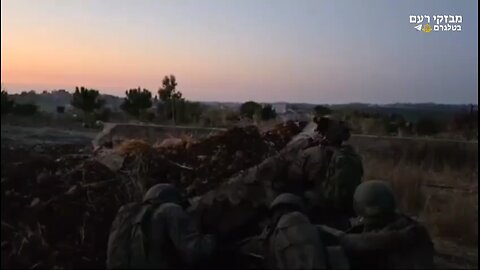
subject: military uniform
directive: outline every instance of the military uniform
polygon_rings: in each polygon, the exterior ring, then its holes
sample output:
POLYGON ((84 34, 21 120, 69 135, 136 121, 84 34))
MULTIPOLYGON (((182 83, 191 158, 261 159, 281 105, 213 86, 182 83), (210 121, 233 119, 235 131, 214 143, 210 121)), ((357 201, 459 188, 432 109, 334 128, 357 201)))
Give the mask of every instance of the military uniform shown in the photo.
POLYGON ((271 223, 266 227, 261 235, 250 240, 241 250, 245 253, 262 259, 262 268, 275 269, 326 269, 326 255, 324 247, 319 236, 317 228, 311 224, 307 216, 302 213, 304 209, 302 201, 298 196, 288 193, 283 193, 276 197, 270 206, 271 216, 271 223))
POLYGON ((361 224, 354 227, 343 237, 341 238, 340 243, 351 262, 352 268, 363 269, 433 269, 433 245, 427 230, 417 222, 404 215, 399 214, 395 214, 387 218, 366 224, 361 224))
POLYGON ((361 182, 363 174, 363 167, 361 158, 350 145, 342 145, 338 147, 320 145, 306 149, 302 154, 301 158, 290 167, 288 177, 290 179, 297 179, 296 182, 306 190, 305 195, 309 202, 312 209, 309 216, 312 222, 326 224, 339 229, 347 229, 349 226, 348 219, 354 216, 353 203, 353 194, 355 189, 361 182))
POLYGON ((352 200, 355 189, 361 182, 363 174, 363 167, 361 158, 350 145, 342 144, 343 141, 349 138, 349 133, 348 129, 343 122, 329 118, 324 117, 317 121, 318 126, 318 130, 323 137, 323 141, 320 145, 311 147, 303 150, 297 160, 292 163, 289 167, 287 177, 291 182, 295 182, 304 189, 306 198, 308 199, 311 207, 311 212, 309 216, 312 222, 326 224, 339 229, 347 229, 349 225, 348 219, 354 215, 352 204, 352 200))
POLYGON ((280 218, 276 226, 268 240, 269 250, 267 257, 267 263, 269 267, 276 269, 326 269, 326 261, 324 251, 319 238, 318 232, 315 226, 311 224, 307 217, 301 213, 296 211, 284 215, 280 218))
POLYGON ((327 205, 336 210, 341 211, 350 216, 354 215, 353 206, 353 194, 357 186, 361 183, 361 179, 363 175, 363 168, 361 158, 350 145, 342 145, 339 147, 319 146, 310 148, 305 151, 304 165, 305 179, 319 197, 320 203, 327 205))
POLYGON ((113 226, 109 241, 107 261, 107 267, 112 268, 167 269, 190 268, 210 258, 216 250, 216 242, 213 235, 203 235, 199 233, 193 221, 184 210, 186 204, 183 196, 172 186, 168 184, 158 184, 149 189, 138 209, 132 220, 125 223, 138 224, 125 234, 119 234, 122 228, 113 226))
POLYGON ((181 206, 173 203, 164 203, 155 210, 153 212, 149 222, 146 228, 148 238, 147 245, 147 255, 150 268, 158 268, 162 269, 167 268, 190 267, 201 261, 211 257, 215 250, 215 240, 212 235, 201 235, 193 222, 181 206))
POLYGON ((354 209, 362 221, 350 229, 346 233, 328 228, 323 231, 328 231, 336 237, 349 258, 352 269, 416 269, 433 268, 433 258, 434 250, 432 241, 425 227, 414 220, 402 214, 396 213, 396 201, 392 191, 385 182, 372 180, 364 182, 356 188, 354 195, 354 209))

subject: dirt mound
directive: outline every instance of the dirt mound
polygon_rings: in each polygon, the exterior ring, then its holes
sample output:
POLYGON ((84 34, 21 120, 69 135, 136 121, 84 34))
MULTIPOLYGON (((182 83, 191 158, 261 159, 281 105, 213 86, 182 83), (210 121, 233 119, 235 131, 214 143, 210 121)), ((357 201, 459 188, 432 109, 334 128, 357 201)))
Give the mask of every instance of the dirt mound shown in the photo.
POLYGON ((202 195, 218 186, 226 180, 246 169, 256 165, 280 151, 306 124, 290 122, 261 134, 256 127, 233 128, 223 133, 213 135, 198 141, 183 139, 185 143, 166 143, 154 147, 141 141, 127 141, 108 154, 120 156, 123 164, 113 166, 105 163, 109 158, 100 158, 91 154, 67 154, 59 156, 56 151, 51 151, 56 155, 50 155, 46 146, 40 154, 30 151, 10 149, 2 149, 1 217, 2 223, 2 267, 7 268, 51 269, 104 268, 106 247, 109 228, 116 212, 122 204, 138 199, 149 186, 161 182, 170 182, 186 189, 191 197, 202 195))

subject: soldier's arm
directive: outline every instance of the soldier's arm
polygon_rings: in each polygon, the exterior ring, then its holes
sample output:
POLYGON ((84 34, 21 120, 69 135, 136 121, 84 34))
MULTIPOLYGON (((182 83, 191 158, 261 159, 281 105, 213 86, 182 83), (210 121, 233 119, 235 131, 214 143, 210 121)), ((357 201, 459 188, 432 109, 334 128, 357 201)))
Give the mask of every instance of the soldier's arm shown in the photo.
POLYGON ((177 205, 173 205, 164 210, 169 236, 172 241, 174 246, 187 264, 194 264, 194 263, 211 256, 215 250, 216 241, 213 235, 205 235, 201 234, 193 221, 184 210, 184 209, 177 205))
POLYGON ((358 234, 345 234, 340 240, 340 242, 345 251, 350 254, 358 254, 371 253, 381 251, 389 251, 405 249, 414 245, 414 242, 420 232, 417 227, 412 225, 397 231, 391 231, 369 232, 358 234))
POLYGON ((333 183, 336 183, 334 193, 331 198, 333 201, 329 202, 335 204, 335 206, 341 208, 346 206, 347 201, 349 206, 356 187, 360 184, 358 179, 357 173, 364 174, 361 165, 357 164, 352 160, 346 157, 341 157, 336 161, 334 174, 331 177, 333 183))

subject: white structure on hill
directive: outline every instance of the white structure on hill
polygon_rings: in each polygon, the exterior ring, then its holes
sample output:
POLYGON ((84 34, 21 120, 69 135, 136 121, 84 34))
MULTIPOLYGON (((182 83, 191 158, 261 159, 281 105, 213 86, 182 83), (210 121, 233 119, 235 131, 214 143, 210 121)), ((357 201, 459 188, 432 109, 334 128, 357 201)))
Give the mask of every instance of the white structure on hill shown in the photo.
POLYGON ((276 103, 272 104, 273 109, 276 111, 277 115, 285 114, 287 112, 288 108, 288 104, 286 103, 276 103))

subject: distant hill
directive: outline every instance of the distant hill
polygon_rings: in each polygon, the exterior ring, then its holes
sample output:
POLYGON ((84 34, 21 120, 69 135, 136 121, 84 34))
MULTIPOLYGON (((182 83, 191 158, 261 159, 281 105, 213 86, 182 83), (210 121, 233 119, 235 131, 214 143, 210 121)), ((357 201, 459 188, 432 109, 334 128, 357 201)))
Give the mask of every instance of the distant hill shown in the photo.
MULTIPOLYGON (((450 117, 460 112, 468 112, 470 109, 470 105, 456 105, 428 103, 398 103, 381 105, 361 103, 349 103, 347 104, 321 104, 334 110, 355 111, 359 111, 368 113, 389 114, 399 114, 409 121, 415 121, 419 118, 425 116, 440 118, 450 117)), ((72 96, 70 92, 63 90, 57 90, 48 92, 36 93, 32 91, 19 94, 11 94, 10 96, 18 103, 34 103, 38 105, 41 110, 48 112, 55 112, 57 106, 64 106, 69 107, 72 96)), ((279 105, 286 104, 289 110, 293 110, 299 112, 307 112, 312 111, 317 104, 303 103, 274 102, 272 105, 279 105)), ((122 97, 104 94, 100 97, 106 101, 106 106, 113 110, 120 110, 120 104, 124 101, 122 97)), ((210 107, 219 107, 228 108, 234 110, 238 110, 241 105, 241 102, 218 102, 213 101, 209 102, 199 102, 210 107)), ((475 110, 478 110, 478 105, 474 105, 475 110)))
MULTIPOLYGON (((330 107, 334 110, 342 110, 359 111, 368 113, 389 114, 398 114, 403 116, 406 120, 414 122, 420 118, 428 116, 429 117, 439 119, 449 118, 458 113, 463 112, 468 112, 472 106, 468 105, 452 105, 446 104, 424 103, 412 104, 414 103, 400 103, 380 105, 353 103, 351 104, 331 105, 330 107)), ((474 109, 478 111, 478 106, 474 104, 474 109)))

